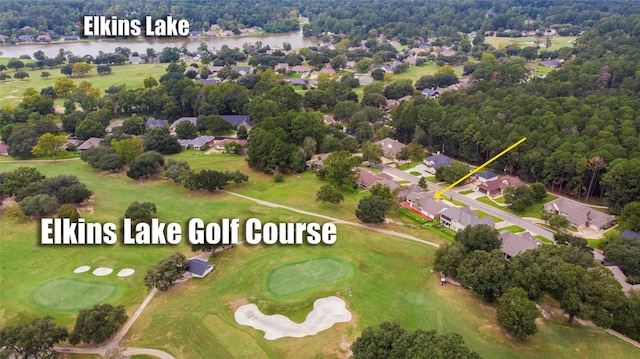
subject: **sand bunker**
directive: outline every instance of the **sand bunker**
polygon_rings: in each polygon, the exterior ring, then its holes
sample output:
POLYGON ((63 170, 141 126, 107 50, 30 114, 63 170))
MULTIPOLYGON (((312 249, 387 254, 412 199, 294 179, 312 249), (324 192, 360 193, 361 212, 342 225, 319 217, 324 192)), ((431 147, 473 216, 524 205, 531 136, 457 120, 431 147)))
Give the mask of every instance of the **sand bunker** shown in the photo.
POLYGON ((74 271, 74 273, 83 273, 89 271, 91 267, 89 266, 78 266, 74 271))
POLYGON ((130 268, 127 268, 120 270, 117 274, 118 277, 127 277, 135 273, 135 270, 130 268))
POLYGON ((99 267, 92 272, 93 275, 100 276, 105 276, 110 274, 114 271, 111 268, 99 267))
POLYGON ((336 323, 350 321, 352 317, 351 312, 346 309, 346 303, 341 298, 334 296, 317 299, 314 303, 313 309, 308 315, 303 323, 296 323, 292 321, 287 317, 279 314, 271 315, 266 315, 261 312, 255 304, 248 304, 240 306, 236 311, 234 315, 236 322, 242 325, 246 325, 265 332, 265 339, 269 340, 273 340, 285 337, 293 337, 298 338, 316 334, 321 331, 328 329, 336 323))

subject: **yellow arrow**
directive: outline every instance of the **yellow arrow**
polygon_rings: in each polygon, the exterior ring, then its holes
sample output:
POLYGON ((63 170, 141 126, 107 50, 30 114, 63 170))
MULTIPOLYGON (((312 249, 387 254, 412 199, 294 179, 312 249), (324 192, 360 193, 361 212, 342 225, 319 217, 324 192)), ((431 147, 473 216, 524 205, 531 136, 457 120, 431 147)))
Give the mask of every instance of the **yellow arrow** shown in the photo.
POLYGON ((446 192, 454 187, 461 182, 468 178, 475 173, 479 171, 489 164, 491 163, 526 140, 526 136, 503 151, 469 173, 452 184, 441 191, 441 192, 436 189, 434 196, 434 199, 444 198, 441 196, 446 192))

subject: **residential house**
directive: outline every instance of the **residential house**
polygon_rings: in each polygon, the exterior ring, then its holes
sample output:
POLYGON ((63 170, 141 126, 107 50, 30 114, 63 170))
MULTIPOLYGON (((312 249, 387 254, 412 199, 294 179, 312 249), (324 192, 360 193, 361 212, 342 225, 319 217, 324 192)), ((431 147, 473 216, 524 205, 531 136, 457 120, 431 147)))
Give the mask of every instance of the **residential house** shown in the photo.
POLYGON ((188 121, 192 123, 193 125, 197 125, 197 118, 195 117, 182 117, 173 122, 170 127, 170 131, 171 133, 175 133, 175 130, 178 124, 182 123, 180 122, 188 121))
POLYGON ((384 157, 391 159, 395 159, 405 145, 398 141, 387 137, 387 138, 381 140, 375 143, 380 145, 383 151, 384 157))
POLYGON ((640 233, 634 231, 628 230, 624 230, 620 235, 620 237, 627 238, 634 238, 640 241, 640 233))
POLYGON ((481 172, 478 172, 474 175, 475 179, 483 183, 484 183, 498 179, 498 175, 496 173, 489 171, 485 171, 481 172))
POLYGON ((252 128, 252 123, 249 115, 221 115, 222 118, 228 122, 234 125, 235 128, 242 126, 249 130, 252 128))
POLYGON ((79 36, 75 35, 63 35, 62 37, 61 35, 61 40, 66 41, 75 41, 79 40, 79 36))
POLYGON ((424 193, 425 191, 424 189, 417 184, 412 184, 410 185, 403 185, 397 194, 397 198, 399 202, 407 202, 407 198, 410 194, 415 193, 424 193))
POLYGON ((523 232, 515 234, 505 230, 500 232, 500 238, 502 239, 501 250, 505 255, 505 258, 508 259, 514 257, 519 254, 527 250, 533 250, 537 249, 541 242, 533 237, 528 231, 523 232))
POLYGON ((8 146, 6 142, 2 141, 0 141, 0 157, 3 157, 8 156, 8 146))
POLYGON ((360 167, 356 168, 359 172, 359 177, 356 182, 360 187, 367 189, 377 183, 380 183, 387 186, 393 190, 401 186, 396 182, 392 180, 394 179, 389 175, 385 173, 375 173, 367 169, 360 167))
POLYGON ((439 218, 443 211, 452 207, 444 202, 438 199, 433 199, 433 193, 421 192, 412 192, 407 197, 407 201, 410 207, 416 211, 433 220, 439 218))
POLYGON ((18 42, 31 42, 33 41, 33 37, 30 35, 21 35, 19 36, 18 37, 18 42))
POLYGON ((347 61, 345 67, 347 69, 351 69, 356 67, 357 65, 358 64, 354 61, 347 61))
POLYGON ((200 136, 193 139, 183 139, 179 141, 181 149, 185 149, 192 148, 199 151, 206 147, 212 146, 216 138, 213 136, 200 136))
POLYGON ((306 161, 306 167, 309 169, 314 170, 320 168, 324 166, 324 161, 328 156, 331 153, 323 153, 325 154, 314 155, 310 160, 306 161))
POLYGON ((78 151, 82 152, 94 147, 98 147, 99 145, 102 140, 102 138, 91 137, 81 144, 77 149, 78 151))
POLYGON ((373 84, 373 78, 369 76, 365 75, 358 78, 359 84, 363 86, 368 86, 373 84))
POLYGON ((232 69, 242 75, 244 75, 248 74, 252 72, 252 68, 248 66, 233 66, 232 69))
POLYGON ((427 98, 439 98, 440 94, 439 92, 433 89, 427 88, 426 88, 422 90, 422 94, 427 98))
POLYGON ((62 146, 66 149, 67 149, 71 146, 76 148, 83 143, 83 141, 74 137, 67 137, 67 143, 62 146))
POLYGON ((199 30, 193 30, 189 32, 189 37, 199 37, 203 36, 204 32, 199 30))
POLYGON ((326 73, 330 75, 330 76, 334 76, 336 73, 336 71, 332 68, 328 68, 326 67, 319 71, 319 73, 326 73))
POLYGON ((234 142, 238 144, 243 147, 246 147, 248 142, 246 139, 228 138, 220 138, 216 137, 213 143, 216 149, 219 150, 224 150, 226 145, 234 142))
POLYGON ((218 78, 211 78, 203 79, 199 78, 201 79, 197 79, 198 83, 202 84, 203 85, 216 85, 220 83, 222 81, 218 78))
POLYGON ((310 68, 306 66, 298 65, 297 66, 293 66, 290 70, 291 72, 301 74, 311 72, 311 68, 310 68))
POLYGON ((209 66, 207 68, 211 74, 215 74, 219 72, 223 69, 223 66, 209 66))
POLYGON ((279 63, 275 65, 274 70, 277 71, 281 70, 285 72, 288 72, 290 69, 290 65, 289 67, 288 63, 279 63))
POLYGON ((145 123, 145 127, 148 129, 150 129, 158 127, 166 127, 168 124, 168 120, 160 120, 153 118, 149 118, 145 123))
POLYGON ((445 167, 451 165, 454 159, 438 152, 437 154, 425 158, 423 161, 427 168, 426 171, 434 175, 435 175, 437 169, 441 167, 445 167))
POLYGON ((540 65, 553 68, 557 68, 562 67, 563 63, 562 61, 558 60, 545 60, 547 61, 542 61, 541 60, 540 65))
POLYGON ((122 120, 116 120, 113 122, 105 128, 105 132, 108 133, 112 133, 113 129, 117 128, 115 127, 119 127, 123 126, 124 121, 122 120))
POLYGON ((194 277, 199 278, 203 278, 207 275, 214 269, 215 265, 198 259, 188 259, 188 267, 187 271, 194 277))
POLYGON ((42 35, 38 35, 36 38, 36 42, 43 42, 50 43, 52 40, 49 34, 44 34, 42 35))
POLYGON ((327 115, 323 115, 323 122, 328 125, 335 123, 337 123, 336 122, 333 116, 327 115))
POLYGON ((298 86, 308 85, 308 80, 303 78, 285 78, 284 81, 292 85, 300 85, 298 86))
POLYGON ((447 208, 440 213, 440 223, 446 227, 458 232, 469 226, 473 226, 483 224, 487 225, 493 228, 495 224, 490 216, 479 219, 478 214, 474 212, 467 206, 461 208, 447 208))
POLYGON ((479 192, 480 192, 491 197, 502 195, 504 193, 504 189, 510 186, 518 187, 527 186, 516 176, 512 176, 508 175, 501 178, 492 180, 479 184, 477 188, 479 192))
POLYGON ((600 231, 613 225, 615 221, 614 217, 591 208, 578 202, 566 198, 560 197, 543 205, 544 210, 552 214, 561 215, 567 218, 571 226, 579 230, 586 228, 589 228, 600 231))
POLYGON ((129 64, 139 64, 143 62, 140 56, 130 56, 128 60, 129 64))

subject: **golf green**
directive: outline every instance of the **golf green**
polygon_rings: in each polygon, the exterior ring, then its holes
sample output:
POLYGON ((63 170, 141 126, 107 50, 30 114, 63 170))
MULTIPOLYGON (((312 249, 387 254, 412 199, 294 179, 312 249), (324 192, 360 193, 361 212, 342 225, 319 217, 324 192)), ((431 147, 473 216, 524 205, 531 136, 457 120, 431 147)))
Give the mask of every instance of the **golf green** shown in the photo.
POLYGON ((301 292, 335 282, 348 276, 351 270, 351 266, 341 259, 330 257, 322 257, 301 262, 288 264, 278 267, 270 272, 267 281, 267 288, 269 292, 277 296, 286 296, 301 292))
POLYGON ((116 291, 116 285, 107 283, 100 283, 64 278, 49 281, 38 287, 32 294, 32 298, 39 304, 47 308, 63 311, 74 311, 87 308, 104 301, 112 296, 116 291))

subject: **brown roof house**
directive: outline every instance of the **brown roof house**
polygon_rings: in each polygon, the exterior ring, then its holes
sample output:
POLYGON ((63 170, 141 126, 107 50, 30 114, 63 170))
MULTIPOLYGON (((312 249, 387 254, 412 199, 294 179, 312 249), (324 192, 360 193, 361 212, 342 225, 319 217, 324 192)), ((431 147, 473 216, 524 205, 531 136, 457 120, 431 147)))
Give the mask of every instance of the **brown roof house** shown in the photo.
POLYGON ((578 202, 565 198, 560 197, 543 205, 544 210, 550 213, 564 216, 569 222, 571 226, 579 230, 589 227, 588 228, 601 231, 613 225, 615 221, 614 217, 593 209, 578 202))
POLYGON ((94 147, 98 147, 99 145, 102 140, 102 138, 91 137, 81 144, 77 149, 78 151, 82 152, 94 147))
POLYGON ((375 143, 380 145, 383 151, 384 157, 391 159, 395 159, 405 145, 398 141, 394 139, 388 137, 375 143))
POLYGON ((407 201, 410 207, 415 210, 419 212, 425 216, 431 219, 436 219, 440 216, 442 212, 452 207, 439 200, 433 198, 433 193, 421 192, 412 192, 407 197, 407 201))
POLYGON ((502 239, 501 250, 505 255, 505 258, 508 259, 517 255, 527 250, 533 250, 537 249, 541 242, 537 240, 527 231, 515 234, 505 230, 500 232, 500 238, 502 239))
POLYGON ((476 225, 485 224, 493 228, 494 227, 494 223, 491 217, 478 218, 478 214, 474 212, 467 206, 460 208, 448 208, 440 213, 440 223, 446 227, 458 232, 469 226, 474 226, 476 225))
POLYGON ((508 175, 501 178, 489 181, 479 184, 477 188, 479 192, 487 195, 493 197, 501 195, 504 193, 504 189, 509 186, 520 187, 527 185, 521 181, 518 176, 512 176, 508 175))
POLYGON ((375 173, 369 170, 364 168, 358 167, 357 169, 359 172, 359 177, 356 182, 359 186, 367 189, 377 183, 388 186, 392 190, 401 187, 397 182, 393 181, 392 177, 384 173, 375 173))

